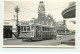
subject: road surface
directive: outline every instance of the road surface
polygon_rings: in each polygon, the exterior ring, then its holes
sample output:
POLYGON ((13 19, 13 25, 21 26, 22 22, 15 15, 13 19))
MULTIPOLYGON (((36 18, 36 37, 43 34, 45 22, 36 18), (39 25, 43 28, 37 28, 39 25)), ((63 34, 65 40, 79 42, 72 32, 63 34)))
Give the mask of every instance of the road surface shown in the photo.
MULTIPOLYGON (((34 41, 30 42, 26 41, 22 41, 22 39, 4 39, 3 42, 4 45, 39 45, 42 46, 40 45, 49 46, 56 46, 61 44, 61 42, 67 42, 72 39, 75 39, 75 36, 73 35, 65 35, 67 36, 62 35, 61 36, 57 36, 56 40, 54 39, 45 40, 39 41, 34 41)), ((65 45, 66 45, 66 44, 65 43, 65 45)))

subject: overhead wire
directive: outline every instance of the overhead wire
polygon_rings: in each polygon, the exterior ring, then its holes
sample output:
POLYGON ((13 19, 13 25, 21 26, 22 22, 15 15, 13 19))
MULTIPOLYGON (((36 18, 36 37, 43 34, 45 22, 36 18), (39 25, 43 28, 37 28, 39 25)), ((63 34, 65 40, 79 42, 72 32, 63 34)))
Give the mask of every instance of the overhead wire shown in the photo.
MULTIPOLYGON (((32 12, 36 12, 36 11, 25 8, 21 6, 18 7, 20 7, 31 12, 32 10, 32 12)), ((15 6, 19 6, 18 5, 5 1, 7 3, 15 6)))
MULTIPOLYGON (((28 11, 23 11, 19 10, 22 12, 34 12, 38 13, 38 11, 31 10, 23 7, 22 6, 18 6, 26 10, 28 11)), ((61 9, 65 7, 62 7, 58 8, 49 9, 46 11, 51 11, 61 9)), ((19 5, 17 5, 6 1, 6 3, 13 4, 11 5, 17 6, 19 5)))

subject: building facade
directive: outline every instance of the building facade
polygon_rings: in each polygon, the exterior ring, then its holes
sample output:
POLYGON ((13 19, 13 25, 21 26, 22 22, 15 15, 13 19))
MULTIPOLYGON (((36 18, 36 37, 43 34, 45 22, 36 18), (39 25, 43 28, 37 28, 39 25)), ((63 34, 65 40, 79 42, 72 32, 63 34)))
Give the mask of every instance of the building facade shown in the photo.
POLYGON ((4 20, 3 23, 3 37, 6 38, 11 38, 15 37, 12 33, 12 32, 15 33, 17 32, 16 20, 14 19, 12 20, 4 20))

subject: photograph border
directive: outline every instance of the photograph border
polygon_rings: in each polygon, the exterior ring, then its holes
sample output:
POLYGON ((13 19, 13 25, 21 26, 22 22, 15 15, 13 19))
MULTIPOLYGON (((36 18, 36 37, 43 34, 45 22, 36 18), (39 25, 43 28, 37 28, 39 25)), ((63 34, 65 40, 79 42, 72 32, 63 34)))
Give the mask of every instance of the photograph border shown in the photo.
MULTIPOLYGON (((60 48, 65 49, 63 48, 70 49, 75 49, 77 46, 77 25, 78 27, 77 23, 78 25, 77 18, 77 0, 76 1, 76 24, 75 28, 76 26, 75 30, 76 29, 75 33, 76 31, 75 36, 75 46, 41 46, 37 45, 39 46, 35 45, 3 45, 3 27, 4 23, 3 25, 4 13, 4 1, 13 1, 11 0, 2 0, 2 23, 1 21, 2 25, 1 23, 2 28, 1 26, 2 30, 1 28, 2 33, 0 34, 2 34, 1 37, 2 47, 5 48, 60 48)), ((15 1, 28 1, 26 0, 12 0, 15 1)), ((33 0, 31 0, 31 1, 32 1, 33 0)), ((36 0, 36 1, 37 1, 38 0, 36 0)))

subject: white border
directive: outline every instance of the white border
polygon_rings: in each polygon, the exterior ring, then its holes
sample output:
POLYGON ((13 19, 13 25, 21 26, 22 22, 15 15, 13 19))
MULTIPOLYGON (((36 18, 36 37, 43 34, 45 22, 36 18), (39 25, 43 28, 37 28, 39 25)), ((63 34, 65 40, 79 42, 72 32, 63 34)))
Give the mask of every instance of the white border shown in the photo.
MULTIPOLYGON (((4 1, 34 1, 32 0, 2 0, 2 25, 1 23, 2 27, 1 26, 2 30, 1 29, 2 33, 1 40, 2 38, 1 43, 2 41, 2 47, 4 47, 8 48, 6 47, 11 48, 25 48, 23 47, 30 48, 58 48, 65 49, 63 48, 70 49, 75 49, 77 42, 76 44, 77 40, 77 0, 76 1, 76 26, 75 30, 76 28, 75 41, 75 46, 43 46, 31 45, 3 45, 3 25, 4 13, 4 1)), ((60 0, 57 2, 61 2, 61 0, 60 0)), ((70 2, 66 0, 65 0, 66 2, 70 2)), ((44 0, 42 1, 46 1, 48 0, 44 0)), ((74 0, 72 0, 69 1, 73 1, 74 0)), ((34 0, 36 1, 38 1, 36 0, 34 0)), ((39 1, 41 0, 38 0, 39 1)), ((50 1, 51 1, 52 0, 50 0, 50 1)), ((56 2, 56 1, 55 0, 55 2, 56 2)), ((63 1, 64 1, 64 0, 63 0, 63 1)))

